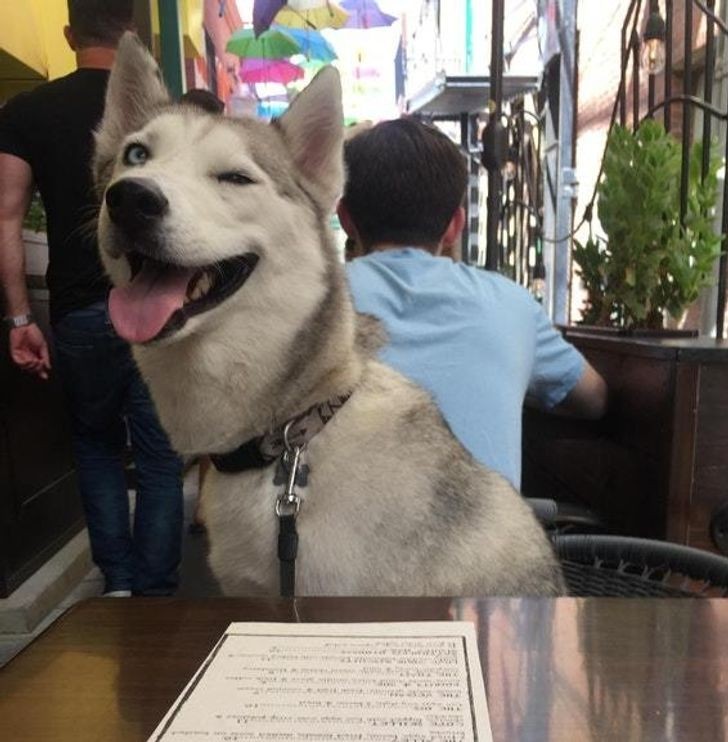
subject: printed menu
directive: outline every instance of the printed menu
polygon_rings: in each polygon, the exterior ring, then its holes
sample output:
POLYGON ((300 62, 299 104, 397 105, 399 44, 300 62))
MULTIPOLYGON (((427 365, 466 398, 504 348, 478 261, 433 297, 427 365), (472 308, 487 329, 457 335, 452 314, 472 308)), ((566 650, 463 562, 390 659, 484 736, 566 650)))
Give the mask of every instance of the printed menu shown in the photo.
POLYGON ((402 742, 490 742, 492 738, 474 627, 468 622, 435 621, 355 624, 232 623, 150 738, 150 742, 217 740, 221 742, 303 740, 402 742))

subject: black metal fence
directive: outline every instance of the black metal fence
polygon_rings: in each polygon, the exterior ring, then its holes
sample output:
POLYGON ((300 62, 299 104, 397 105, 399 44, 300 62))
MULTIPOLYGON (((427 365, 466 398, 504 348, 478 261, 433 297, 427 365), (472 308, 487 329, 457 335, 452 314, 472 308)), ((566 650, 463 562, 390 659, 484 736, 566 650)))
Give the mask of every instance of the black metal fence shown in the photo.
MULTIPOLYGON (((541 91, 504 99, 502 77, 504 0, 492 0, 492 24, 489 117, 482 135, 482 163, 487 172, 487 211, 485 267, 506 274, 529 289, 539 299, 546 299, 546 270, 544 256, 544 243, 560 244, 570 240, 572 216, 562 225, 559 220, 564 216, 558 213, 563 184, 559 182, 562 159, 559 155, 560 96, 562 52, 550 59, 543 77, 541 91), (549 239, 544 234, 546 227, 555 234, 549 239), (570 233, 556 239, 555 232, 570 233), (552 216, 546 220, 545 212, 552 216)), ((567 291, 565 271, 555 268, 555 251, 551 250, 551 268, 555 273, 551 309, 555 311, 556 295, 565 296, 567 291)), ((568 40, 559 38, 562 51, 568 40)))
MULTIPOLYGON (((701 172, 704 178, 709 171, 711 147, 715 134, 715 122, 728 121, 728 111, 720 110, 713 105, 716 63, 716 35, 718 31, 728 35, 728 27, 716 14, 716 0, 631 0, 621 31, 621 80, 609 128, 618 118, 621 125, 636 129, 645 118, 662 116, 666 131, 674 131, 678 120, 682 152, 680 192, 680 217, 683 224, 688 206, 691 149, 695 136, 695 114, 697 110, 703 111, 701 172), (649 24, 658 17, 663 21, 664 71, 648 76, 639 62, 646 42, 643 33, 643 20, 647 14, 649 24), (705 41, 698 58, 696 45, 697 25, 705 18, 705 41), (674 61, 682 50, 681 83, 677 91, 674 61), (697 65, 703 69, 702 86, 696 73, 697 65), (681 30, 682 38, 675 41, 681 30)), ((724 337, 728 271, 728 188, 723 188, 721 232, 724 237, 718 271, 718 294, 716 316, 716 333, 718 338, 724 337)), ((728 135, 725 139, 725 155, 728 160, 728 135)))
MULTIPOLYGON (((728 121, 728 111, 718 109, 714 104, 717 33, 728 35, 728 26, 716 13, 717 0, 631 0, 621 30, 620 83, 614 103, 609 128, 617 122, 637 128, 646 117, 662 117, 667 131, 673 131, 681 139, 682 157, 680 192, 680 219, 684 222, 688 204, 691 148, 697 133, 703 140, 701 170, 704 178, 709 170, 712 143, 719 123, 728 121), (642 69, 640 56, 645 51, 644 20, 654 14, 660 15, 664 43, 664 72, 649 75, 642 69), (696 49, 696 24, 705 19, 705 42, 696 49), (695 111, 703 112, 702 132, 695 132, 695 111), (675 58, 681 52, 680 79, 675 76, 675 58), (701 83, 696 72, 698 63, 703 72, 701 83)), ((542 209, 549 185, 542 176, 543 154, 543 118, 535 116, 529 127, 527 110, 522 101, 503 103, 498 82, 503 69, 496 63, 491 72, 493 79, 492 114, 501 124, 501 130, 483 138, 484 150, 501 148, 499 136, 506 137, 508 151, 505 168, 485 163, 488 171, 487 267, 500 270, 524 285, 531 285, 542 276, 543 217, 542 209)), ((728 188, 724 187, 720 208, 723 240, 718 269, 716 333, 719 338, 724 337, 728 279, 728 188)), ((494 30, 502 25, 503 0, 493 0, 494 30)), ((502 53, 502 40, 493 32, 493 61, 502 53)), ((728 139, 726 135, 724 155, 728 161, 728 139)), ((586 210, 590 216, 595 196, 586 210)))
POLYGON ((543 278, 543 256, 542 211, 543 197, 542 159, 543 134, 541 117, 536 113, 533 97, 529 96, 511 101, 504 105, 504 115, 507 119, 507 152, 501 174, 501 182, 498 227, 496 237, 499 270, 521 284, 532 288, 538 296, 539 286, 533 286, 534 279, 543 278))

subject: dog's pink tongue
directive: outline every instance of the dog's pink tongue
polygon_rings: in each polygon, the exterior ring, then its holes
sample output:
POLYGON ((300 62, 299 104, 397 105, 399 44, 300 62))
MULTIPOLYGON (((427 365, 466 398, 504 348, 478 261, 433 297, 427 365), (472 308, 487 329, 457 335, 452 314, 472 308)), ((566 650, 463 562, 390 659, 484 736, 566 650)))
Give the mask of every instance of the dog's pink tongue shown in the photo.
POLYGON ((109 315, 117 334, 128 342, 143 343, 152 339, 158 334, 175 311, 183 306, 188 284, 194 273, 194 269, 163 266, 147 260, 141 270, 127 286, 112 289, 109 296, 109 315))

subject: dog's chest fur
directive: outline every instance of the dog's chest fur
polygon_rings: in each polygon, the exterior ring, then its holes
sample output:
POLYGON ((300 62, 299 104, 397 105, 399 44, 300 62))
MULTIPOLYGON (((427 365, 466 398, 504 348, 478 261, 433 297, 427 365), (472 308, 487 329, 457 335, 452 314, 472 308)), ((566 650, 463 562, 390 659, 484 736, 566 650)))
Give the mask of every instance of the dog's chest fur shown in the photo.
MULTIPOLYGON (((296 592, 300 595, 473 594, 518 592, 528 582, 528 592, 556 592, 555 568, 544 537, 525 506, 500 476, 482 470, 450 435, 427 395, 395 372, 372 361, 358 390, 322 432, 312 440, 305 458, 311 469, 308 486, 299 490, 304 499, 298 519, 300 540, 296 592)), ((227 594, 278 593, 277 528, 274 505, 283 487, 273 485, 273 467, 239 474, 212 473, 203 498, 211 542, 210 564, 227 594)))

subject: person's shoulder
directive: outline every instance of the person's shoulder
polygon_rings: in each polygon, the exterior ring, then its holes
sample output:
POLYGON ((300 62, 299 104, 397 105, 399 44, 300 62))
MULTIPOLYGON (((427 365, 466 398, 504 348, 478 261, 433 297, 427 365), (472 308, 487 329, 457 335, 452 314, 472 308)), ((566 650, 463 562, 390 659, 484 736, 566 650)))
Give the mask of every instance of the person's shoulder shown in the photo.
POLYGON ((510 278, 492 270, 487 270, 474 266, 458 263, 458 268, 464 275, 468 275, 473 280, 486 287, 497 296, 503 299, 510 299, 520 303, 529 304, 534 301, 527 289, 510 278))
POLYGON ((65 100, 67 96, 85 95, 91 89, 104 90, 108 79, 109 71, 100 69, 78 69, 64 76, 40 85, 28 94, 33 102, 42 103, 55 102, 59 100, 65 100))
POLYGON ((352 271, 362 271, 374 269, 383 266, 405 266, 413 262, 418 260, 418 253, 423 251, 407 248, 388 248, 390 249, 375 250, 352 260, 347 263, 347 270, 352 271))
POLYGON ((8 135, 14 142, 19 137, 24 137, 29 128, 33 130, 39 120, 44 109, 44 97, 40 90, 46 87, 47 83, 32 90, 22 92, 14 96, 0 107, 0 134, 2 138, 0 142, 3 152, 10 151, 11 154, 19 154, 13 150, 6 149, 8 135))
POLYGON ((357 272, 371 266, 376 259, 376 254, 367 254, 355 258, 345 263, 346 272, 357 272))
POLYGON ((66 76, 50 81, 41 84, 31 90, 22 92, 12 97, 0 110, 7 111, 15 111, 31 109, 42 104, 47 100, 61 93, 72 83, 73 77, 76 73, 75 72, 66 76))
POLYGON ((0 117, 7 118, 5 117, 16 115, 25 111, 32 107, 35 99, 35 90, 22 92, 9 99, 4 105, 0 106, 0 117))
POLYGON ((83 90, 91 86, 96 86, 105 87, 109 74, 108 70, 96 69, 78 69, 64 76, 48 82, 32 91, 42 98, 53 98, 65 95, 72 91, 83 90))
POLYGON ((542 305, 537 302, 528 289, 510 278, 497 272, 463 264, 458 264, 458 270, 462 273, 461 282, 464 286, 468 281, 471 287, 470 292, 477 296, 482 306, 493 312, 504 312, 515 320, 526 323, 530 326, 539 326, 545 314, 542 305))

